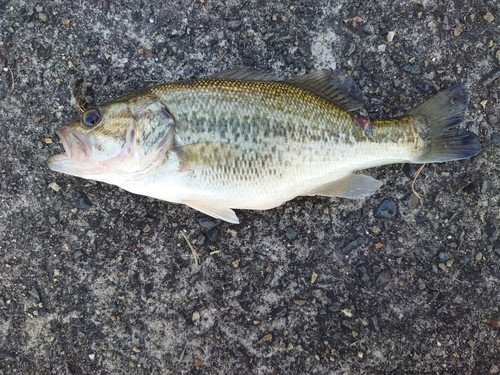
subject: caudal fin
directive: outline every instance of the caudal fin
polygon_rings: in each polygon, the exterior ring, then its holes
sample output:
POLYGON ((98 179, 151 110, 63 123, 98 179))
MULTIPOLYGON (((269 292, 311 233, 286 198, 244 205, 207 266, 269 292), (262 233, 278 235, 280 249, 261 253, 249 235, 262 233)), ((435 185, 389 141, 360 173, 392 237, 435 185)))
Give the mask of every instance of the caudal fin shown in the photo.
POLYGON ((413 159, 412 162, 421 163, 444 162, 454 160, 466 159, 476 155, 481 151, 481 145, 477 137, 473 134, 465 130, 456 128, 463 120, 468 104, 468 91, 466 87, 463 83, 458 83, 439 93, 418 106, 409 112, 409 115, 420 118, 422 121, 421 129, 423 137, 428 143, 421 155, 413 159))

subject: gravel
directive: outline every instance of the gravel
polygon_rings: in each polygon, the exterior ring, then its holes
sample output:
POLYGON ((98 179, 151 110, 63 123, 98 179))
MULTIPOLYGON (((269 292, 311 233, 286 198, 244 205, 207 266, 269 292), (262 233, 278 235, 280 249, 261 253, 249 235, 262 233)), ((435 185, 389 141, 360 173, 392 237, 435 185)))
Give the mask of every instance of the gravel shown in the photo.
POLYGON ((353 2, 333 0, 301 1, 221 0, 169 1, 55 1, 0 0, 0 357, 0 374, 415 374, 484 374, 500 372, 499 224, 500 220, 499 130, 498 5, 494 2, 393 1, 353 2), (391 165, 364 171, 385 184, 370 198, 359 200, 301 197, 272 210, 261 212, 237 210, 241 224, 233 225, 204 217, 190 208, 130 194, 116 187, 50 172, 46 159, 62 150, 54 130, 79 115, 81 103, 102 103, 150 84, 208 76, 226 69, 244 66, 267 70, 285 79, 319 69, 343 69, 358 83, 367 99, 363 115, 387 117, 400 115, 438 91, 461 80, 470 89, 470 105, 463 124, 473 124, 484 151, 472 160, 426 165, 415 181, 415 189, 423 200, 410 199, 416 165, 391 165))

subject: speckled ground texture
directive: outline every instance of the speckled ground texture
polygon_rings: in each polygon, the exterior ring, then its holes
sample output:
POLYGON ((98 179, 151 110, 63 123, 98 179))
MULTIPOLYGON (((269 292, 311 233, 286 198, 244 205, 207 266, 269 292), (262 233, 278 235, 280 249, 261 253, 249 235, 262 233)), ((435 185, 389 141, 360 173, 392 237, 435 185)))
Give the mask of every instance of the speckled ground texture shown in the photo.
POLYGON ((499 233, 500 77, 500 14, 497 2, 489 1, 267 1, 200 0, 180 1, 34 1, 0 1, 0 374, 500 374, 500 244, 499 233), (453 82, 464 81, 470 89, 470 107, 463 125, 478 135, 484 151, 472 160, 426 165, 414 184, 422 199, 421 205, 410 187, 418 165, 391 165, 366 172, 385 183, 373 197, 359 201, 313 197, 298 198, 276 209, 263 212, 237 211, 242 223, 234 226, 202 215, 189 208, 134 195, 111 186, 50 172, 45 160, 62 149, 54 130, 78 115, 81 101, 100 103, 151 84, 206 76, 234 67, 252 67, 267 70, 285 78, 324 68, 338 68, 353 76, 367 98, 366 111, 370 116, 397 116, 453 82), (201 261, 197 266, 181 230, 196 247, 201 261))

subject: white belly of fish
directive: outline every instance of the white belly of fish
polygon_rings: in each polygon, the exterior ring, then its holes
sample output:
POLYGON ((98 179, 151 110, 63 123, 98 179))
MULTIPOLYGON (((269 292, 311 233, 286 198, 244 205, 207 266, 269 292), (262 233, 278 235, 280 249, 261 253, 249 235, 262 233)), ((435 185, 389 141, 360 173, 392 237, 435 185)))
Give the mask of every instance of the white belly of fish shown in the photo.
MULTIPOLYGON (((337 143, 331 150, 325 150, 319 159, 332 158, 329 162, 315 160, 306 154, 297 151, 295 155, 289 155, 288 161, 283 162, 279 171, 274 168, 260 169, 257 174, 253 166, 248 166, 249 170, 239 170, 239 173, 224 173, 224 168, 203 168, 180 171, 178 158, 173 154, 165 164, 153 174, 141 181, 135 180, 118 184, 123 188, 131 192, 171 202, 191 205, 202 204, 226 208, 243 209, 258 209, 263 210, 273 208, 300 195, 346 196, 333 189, 330 193, 316 189, 348 176, 354 171, 381 165, 408 161, 412 157, 407 146, 388 143, 383 151, 378 144, 363 143, 348 146, 337 143)), ((350 198, 363 197, 372 194, 380 184, 376 179, 355 180, 351 184, 364 183, 369 185, 360 187, 352 186, 348 187, 354 192, 349 194, 350 198)), ((317 159, 318 153, 314 153, 317 159)))

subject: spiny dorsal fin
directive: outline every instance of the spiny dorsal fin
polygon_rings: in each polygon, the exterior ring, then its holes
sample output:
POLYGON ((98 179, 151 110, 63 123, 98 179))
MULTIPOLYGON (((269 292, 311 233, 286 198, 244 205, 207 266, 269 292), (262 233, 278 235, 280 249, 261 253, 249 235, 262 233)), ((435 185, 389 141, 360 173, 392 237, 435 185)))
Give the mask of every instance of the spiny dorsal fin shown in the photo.
POLYGON ((334 104, 340 108, 347 111, 352 111, 363 107, 364 103, 364 99, 360 89, 350 77, 337 70, 332 72, 327 70, 320 70, 322 71, 313 72, 300 77, 288 79, 285 82, 307 90, 334 104))
POLYGON ((260 81, 279 81, 278 77, 275 74, 264 71, 258 69, 250 68, 237 68, 229 70, 220 72, 207 78, 216 79, 235 79, 239 80, 260 81))

